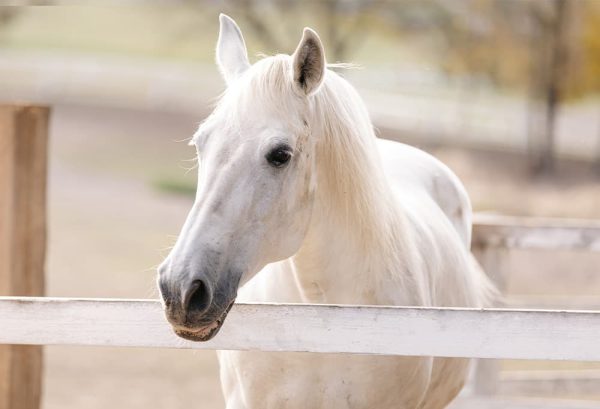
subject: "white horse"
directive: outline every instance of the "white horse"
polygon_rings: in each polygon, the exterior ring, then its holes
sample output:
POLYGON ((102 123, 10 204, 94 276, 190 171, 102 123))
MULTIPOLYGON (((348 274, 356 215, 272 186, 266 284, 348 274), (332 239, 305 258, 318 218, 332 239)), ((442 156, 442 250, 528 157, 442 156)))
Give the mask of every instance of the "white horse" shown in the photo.
MULTIPOLYGON (((391 305, 483 307, 489 303, 494 289, 476 265, 470 253, 471 208, 467 194, 457 177, 443 164, 420 150, 398 143, 377 139, 364 105, 353 87, 337 74, 327 69, 323 47, 317 34, 307 27, 293 55, 275 55, 250 64, 242 34, 233 20, 221 14, 216 60, 228 87, 215 110, 198 129, 193 139, 199 158, 199 179, 196 199, 174 248, 159 269, 159 285, 167 317, 177 334, 191 340, 208 340, 216 334, 236 296, 239 301, 391 305)), ((222 385, 228 409, 386 408, 425 409, 443 408, 458 394, 467 377, 468 360, 426 357, 392 357, 326 354, 221 351, 219 355, 222 385)))

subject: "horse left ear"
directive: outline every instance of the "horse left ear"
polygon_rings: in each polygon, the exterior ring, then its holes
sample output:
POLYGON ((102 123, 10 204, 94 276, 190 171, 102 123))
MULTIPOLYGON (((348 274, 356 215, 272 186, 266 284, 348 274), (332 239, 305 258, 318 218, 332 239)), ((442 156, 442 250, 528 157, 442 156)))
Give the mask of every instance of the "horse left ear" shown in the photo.
POLYGON ((319 87, 323 81, 325 74, 325 55, 323 46, 319 37, 315 31, 309 28, 305 28, 300 43, 292 56, 293 62, 293 76, 295 85, 304 95, 309 95, 315 92, 319 87))
POLYGON ((217 44, 216 55, 217 64, 226 82, 229 83, 248 69, 250 65, 248 60, 247 51, 244 39, 240 29, 233 19, 224 14, 220 14, 220 27, 219 36, 217 44))

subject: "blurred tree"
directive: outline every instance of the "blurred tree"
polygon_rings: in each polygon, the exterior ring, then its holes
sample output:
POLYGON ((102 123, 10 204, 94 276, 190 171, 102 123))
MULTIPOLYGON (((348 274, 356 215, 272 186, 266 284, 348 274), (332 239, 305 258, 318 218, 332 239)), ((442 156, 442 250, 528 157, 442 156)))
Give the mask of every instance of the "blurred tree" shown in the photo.
POLYGON ((332 0, 310 1, 284 0, 273 1, 255 0, 233 0, 227 3, 228 7, 236 12, 246 27, 249 27, 253 34, 270 52, 289 52, 293 50, 299 40, 299 30, 303 27, 287 27, 286 35, 281 36, 280 29, 264 18, 265 14, 272 13, 276 15, 298 15, 309 14, 315 21, 318 26, 325 29, 319 31, 327 49, 328 61, 344 61, 350 56, 350 45, 357 46, 365 34, 361 28, 374 9, 390 4, 384 1, 374 0, 332 0))
POLYGON ((18 13, 22 10, 18 7, 0 7, 0 30, 5 28, 7 26, 17 17, 18 13))
POLYGON ((50 5, 54 2, 51 0, 24 0, 16 4, 7 6, 0 6, 0 31, 4 30, 7 27, 14 22, 17 18, 24 10, 24 8, 18 6, 39 5, 50 5))
MULTIPOLYGON (((281 40, 281 36, 277 35, 273 27, 263 17, 265 2, 253 0, 233 0, 228 3, 229 8, 235 10, 241 19, 243 19, 245 24, 264 45, 267 49, 281 52, 285 47, 281 40)), ((273 5, 284 7, 289 7, 290 0, 281 0, 283 1, 273 3, 273 5)))
MULTIPOLYGON (((571 96, 581 96, 591 93, 600 94, 600 2, 596 1, 587 1, 580 4, 577 10, 581 18, 580 30, 576 33, 579 40, 580 47, 577 60, 578 64, 574 73, 570 79, 579 79, 569 83, 570 86, 568 90, 571 96)), ((598 122, 596 140, 597 147, 596 158, 596 168, 600 173, 600 108, 599 108, 597 120, 598 122)))
POLYGON ((419 7, 436 8, 435 12, 430 13, 429 29, 435 30, 441 39, 436 51, 440 57, 439 64, 449 75, 467 78, 472 88, 475 78, 484 79, 495 86, 526 90, 530 101, 528 132, 529 151, 533 170, 537 173, 550 172, 554 165, 555 128, 558 106, 564 98, 569 80, 576 81, 579 75, 567 75, 571 54, 580 42, 577 37, 570 34, 574 18, 581 18, 583 14, 571 12, 577 2, 564 0, 534 0, 514 2, 499 0, 439 0, 419 7))
POLYGON ((498 89, 507 89, 524 93, 529 101, 527 136, 532 171, 539 173, 550 172, 554 166, 555 134, 557 113, 562 102, 568 98, 576 98, 600 91, 600 0, 434 0, 426 2, 373 0, 231 0, 224 4, 269 52, 291 52, 297 43, 304 20, 316 25, 326 45, 329 61, 348 61, 367 35, 374 33, 385 36, 396 35, 401 42, 424 45, 418 51, 428 53, 430 57, 451 79, 457 79, 471 90, 479 84, 498 89), (290 25, 288 16, 294 16, 290 25))
POLYGON ((563 98, 566 85, 566 68, 569 55, 569 45, 566 34, 569 17, 569 7, 571 3, 566 0, 548 0, 546 1, 529 3, 529 14, 531 21, 531 31, 529 38, 531 56, 530 87, 530 93, 534 106, 530 116, 530 152, 532 160, 533 170, 537 173, 544 173, 551 172, 554 167, 554 157, 556 118, 558 106, 563 98))
POLYGON ((566 92, 566 97, 571 98, 576 98, 585 96, 591 93, 596 93, 600 92, 600 2, 592 0, 584 1, 570 2, 572 24, 568 39, 571 56, 569 70, 569 77, 566 92))

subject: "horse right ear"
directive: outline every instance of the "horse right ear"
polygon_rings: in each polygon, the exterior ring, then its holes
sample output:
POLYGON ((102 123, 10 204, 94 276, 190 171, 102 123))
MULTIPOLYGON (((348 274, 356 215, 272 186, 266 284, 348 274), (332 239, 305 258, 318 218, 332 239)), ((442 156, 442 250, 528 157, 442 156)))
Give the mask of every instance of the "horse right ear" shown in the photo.
POLYGON ((233 19, 224 14, 220 14, 220 28, 216 51, 216 61, 223 77, 228 84, 248 69, 250 65, 248 59, 246 46, 241 31, 233 19))
POLYGON ((300 92, 309 95, 315 92, 321 84, 325 75, 325 55, 323 46, 319 37, 316 32, 309 28, 305 28, 300 43, 292 56, 293 62, 293 76, 295 85, 300 92))

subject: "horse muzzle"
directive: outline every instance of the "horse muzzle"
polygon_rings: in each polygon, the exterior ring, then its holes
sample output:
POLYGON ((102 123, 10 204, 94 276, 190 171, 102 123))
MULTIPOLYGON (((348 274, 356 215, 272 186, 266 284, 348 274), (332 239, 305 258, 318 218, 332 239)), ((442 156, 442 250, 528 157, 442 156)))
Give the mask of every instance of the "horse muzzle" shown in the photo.
POLYGON ((184 327, 172 324, 175 334, 187 340, 204 342, 213 338, 220 330, 227 315, 234 303, 234 301, 232 301, 219 317, 207 325, 198 327, 190 326, 192 327, 184 327))
POLYGON ((208 341, 217 334, 234 302, 237 295, 237 284, 240 280, 223 280, 214 284, 212 280, 207 276, 195 274, 191 279, 170 280, 168 276, 173 277, 172 273, 166 275, 164 271, 159 271, 158 285, 163 302, 165 315, 167 319, 172 326, 175 333, 182 338, 194 341, 208 341))

